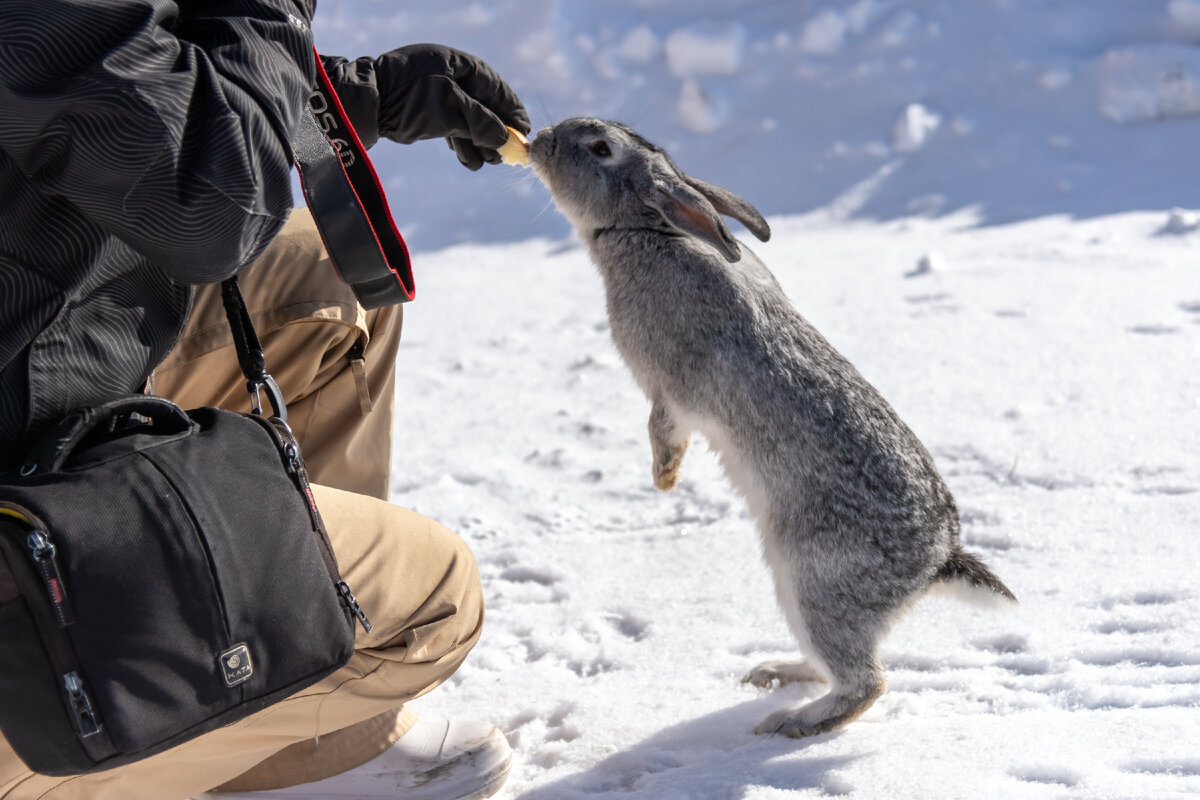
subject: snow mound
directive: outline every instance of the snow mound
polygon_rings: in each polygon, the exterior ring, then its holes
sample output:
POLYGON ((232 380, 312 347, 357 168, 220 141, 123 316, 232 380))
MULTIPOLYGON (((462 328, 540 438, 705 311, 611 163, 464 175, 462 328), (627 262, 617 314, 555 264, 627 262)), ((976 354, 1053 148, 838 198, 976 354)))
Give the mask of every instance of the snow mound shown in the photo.
POLYGON ((1167 220, 1159 231, 1159 235, 1183 235, 1192 233, 1200 230, 1200 213, 1191 210, 1180 208, 1173 208, 1169 213, 1167 220))
POLYGON ((912 271, 906 273, 905 277, 917 277, 934 273, 944 272, 948 270, 949 263, 946 257, 940 251, 934 250, 921 255, 912 271))

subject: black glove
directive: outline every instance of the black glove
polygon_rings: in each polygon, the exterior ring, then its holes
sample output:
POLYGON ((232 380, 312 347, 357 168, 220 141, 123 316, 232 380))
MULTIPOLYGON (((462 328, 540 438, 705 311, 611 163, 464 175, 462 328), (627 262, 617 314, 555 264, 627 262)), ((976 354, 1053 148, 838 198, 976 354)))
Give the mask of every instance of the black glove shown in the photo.
POLYGON ((531 130, 526 110, 514 92, 486 63, 474 56, 446 46, 418 43, 391 51, 376 59, 375 74, 379 95, 379 131, 382 136, 406 144, 420 140, 445 137, 463 165, 472 170, 478 170, 484 162, 495 164, 501 162, 497 150, 507 139, 506 124, 526 134, 531 130))

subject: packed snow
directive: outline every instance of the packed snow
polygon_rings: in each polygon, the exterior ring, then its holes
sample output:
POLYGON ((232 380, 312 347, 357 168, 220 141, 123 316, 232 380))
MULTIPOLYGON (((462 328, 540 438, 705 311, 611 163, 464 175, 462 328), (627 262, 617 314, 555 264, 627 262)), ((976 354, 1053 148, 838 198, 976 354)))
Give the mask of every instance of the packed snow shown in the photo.
POLYGON ((852 2, 633 0, 570 3, 545 0, 396 4, 387 0, 321 0, 315 29, 321 50, 359 56, 415 41, 440 41, 482 55, 518 89, 538 127, 579 113, 622 120, 668 149, 684 170, 737 191, 771 217, 772 241, 753 245, 801 312, 876 385, 932 452, 962 511, 965 540, 1021 598, 1018 609, 999 613, 929 597, 896 627, 883 648, 890 689, 862 718, 840 731, 800 741, 751 733, 768 713, 819 696, 818 684, 763 691, 738 682, 759 661, 795 656, 746 507, 701 441, 685 457, 679 488, 664 494, 651 485, 646 402, 611 345, 599 277, 531 172, 506 166, 464 171, 443 143, 379 144, 372 153, 414 254, 419 296, 407 309, 401 353, 393 500, 444 522, 472 543, 490 610, 482 641, 450 682, 414 704, 418 712, 493 720, 504 729, 518 756, 504 799, 623 797, 663 800, 792 800, 796 798, 1170 798, 1200 796, 1200 590, 1196 575, 1200 501, 1200 50, 1198 0, 859 0, 852 2))

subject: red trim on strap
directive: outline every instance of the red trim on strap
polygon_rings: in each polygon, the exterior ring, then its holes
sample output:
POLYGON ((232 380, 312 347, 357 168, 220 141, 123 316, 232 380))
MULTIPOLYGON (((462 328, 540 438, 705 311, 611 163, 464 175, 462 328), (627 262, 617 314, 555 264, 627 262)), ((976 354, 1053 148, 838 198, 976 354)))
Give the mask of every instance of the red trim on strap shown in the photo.
MULTIPOLYGON (((387 257, 387 248, 381 244, 375 222, 371 220, 369 214, 367 220, 388 266, 399 282, 408 300, 415 298, 415 287, 411 269, 410 254, 407 245, 396 226, 390 210, 386 195, 375 169, 335 90, 329 77, 325 71, 318 52, 314 46, 314 55, 317 77, 331 102, 340 122, 349 136, 356 160, 360 159, 373 183, 386 222, 389 228, 388 232, 401 249, 405 262, 405 274, 401 274, 387 257)), ((359 202, 363 206, 358 190, 342 162, 342 170, 346 175, 347 181, 359 202)), ((339 149, 339 162, 342 153, 339 149)))

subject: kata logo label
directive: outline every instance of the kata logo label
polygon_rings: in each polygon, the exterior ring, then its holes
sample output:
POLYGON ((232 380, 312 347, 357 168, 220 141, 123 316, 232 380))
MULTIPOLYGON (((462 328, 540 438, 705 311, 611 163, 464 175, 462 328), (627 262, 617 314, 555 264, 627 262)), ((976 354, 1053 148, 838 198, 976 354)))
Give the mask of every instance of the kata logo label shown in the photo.
POLYGON ((218 658, 226 686, 233 687, 249 679, 253 674, 253 664, 248 646, 244 643, 240 643, 221 653, 218 658))

